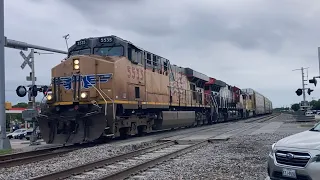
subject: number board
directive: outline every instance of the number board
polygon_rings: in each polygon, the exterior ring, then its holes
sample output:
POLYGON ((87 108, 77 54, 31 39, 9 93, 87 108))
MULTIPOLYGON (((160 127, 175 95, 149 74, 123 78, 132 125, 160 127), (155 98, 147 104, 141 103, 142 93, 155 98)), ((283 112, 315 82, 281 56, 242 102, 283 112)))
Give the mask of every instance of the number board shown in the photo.
POLYGON ((77 41, 76 42, 77 47, 78 46, 87 45, 87 40, 85 39, 77 41))
POLYGON ((99 43, 112 43, 114 41, 113 37, 101 37, 98 39, 99 43))

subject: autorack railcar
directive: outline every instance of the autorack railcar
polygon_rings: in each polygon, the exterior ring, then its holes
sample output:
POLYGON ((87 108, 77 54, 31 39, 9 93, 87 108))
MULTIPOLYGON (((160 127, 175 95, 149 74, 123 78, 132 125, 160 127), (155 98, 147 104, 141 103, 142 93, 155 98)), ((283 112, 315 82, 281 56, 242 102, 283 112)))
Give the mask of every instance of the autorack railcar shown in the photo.
POLYGON ((52 92, 48 94, 46 104, 42 110, 39 120, 39 124, 44 140, 48 143, 62 144, 67 143, 81 143, 95 140, 102 137, 125 137, 129 135, 143 134, 158 130, 181 127, 188 127, 250 117, 252 109, 257 114, 264 114, 265 110, 261 111, 260 104, 250 107, 249 102, 260 102, 261 95, 252 100, 253 96, 244 92, 239 88, 228 84, 223 81, 208 76, 191 68, 174 65, 167 59, 138 47, 132 43, 114 35, 110 36, 87 38, 78 41, 70 47, 68 57, 52 69, 52 92))

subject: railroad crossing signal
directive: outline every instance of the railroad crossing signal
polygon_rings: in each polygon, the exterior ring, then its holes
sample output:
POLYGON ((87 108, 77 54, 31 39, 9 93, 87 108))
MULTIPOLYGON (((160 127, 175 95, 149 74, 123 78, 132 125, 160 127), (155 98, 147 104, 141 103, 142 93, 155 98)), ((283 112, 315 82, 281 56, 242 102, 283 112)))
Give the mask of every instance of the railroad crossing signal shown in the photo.
POLYGON ((299 96, 303 95, 302 94, 302 89, 298 88, 300 89, 297 89, 296 94, 299 96))
MULTIPOLYGON (((24 60, 24 61, 21 65, 21 69, 24 69, 27 64, 31 69, 33 69, 34 63, 32 58, 33 54, 32 50, 27 57, 21 50, 20 53, 20 54, 24 60)), ((30 72, 30 76, 27 76, 26 79, 28 81, 32 81, 32 72, 30 72)), ((34 81, 36 81, 36 77, 34 77, 34 81)))
MULTIPOLYGON (((299 96, 301 96, 303 92, 303 89, 300 88, 296 90, 296 94, 299 96)), ((311 92, 315 91, 313 90, 309 88, 308 88, 307 92, 310 96, 311 92)), ((305 90, 306 90, 306 89, 305 88, 305 90)))
POLYGON ((315 77, 314 76, 312 80, 311 78, 309 81, 309 83, 313 83, 316 87, 317 81, 315 77))

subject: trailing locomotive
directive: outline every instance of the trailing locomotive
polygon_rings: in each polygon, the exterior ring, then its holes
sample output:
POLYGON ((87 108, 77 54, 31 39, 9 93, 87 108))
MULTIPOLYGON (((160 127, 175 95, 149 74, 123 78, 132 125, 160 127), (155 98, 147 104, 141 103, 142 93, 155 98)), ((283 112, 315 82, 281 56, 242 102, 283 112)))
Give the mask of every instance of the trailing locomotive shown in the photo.
POLYGON ((189 68, 185 68, 174 65, 167 59, 138 47, 132 43, 115 36, 80 39, 69 50, 69 54, 66 59, 52 69, 52 92, 47 95, 47 100, 39 118, 39 124, 44 140, 48 143, 62 144, 67 143, 80 143, 95 140, 102 137, 125 137, 129 135, 139 135, 158 130, 182 127, 190 127, 237 119, 242 119, 257 115, 272 113, 272 104, 268 99, 254 91, 254 93, 244 91, 239 88, 213 78, 189 68), (261 98, 262 96, 264 110, 261 112, 261 98))

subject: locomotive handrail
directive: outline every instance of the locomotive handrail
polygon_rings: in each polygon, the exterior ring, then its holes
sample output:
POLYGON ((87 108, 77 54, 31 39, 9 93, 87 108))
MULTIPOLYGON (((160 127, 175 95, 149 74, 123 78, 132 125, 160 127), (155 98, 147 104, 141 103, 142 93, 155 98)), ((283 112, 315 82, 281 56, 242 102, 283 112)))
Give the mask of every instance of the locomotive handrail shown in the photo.
POLYGON ((108 103, 106 99, 105 99, 101 93, 98 88, 96 88, 96 86, 92 84, 90 84, 92 83, 88 81, 89 85, 91 85, 94 89, 95 87, 95 91, 96 89, 97 91, 101 97, 102 97, 105 102, 105 117, 107 114, 107 107, 108 103))
POLYGON ((100 86, 100 82, 99 84, 99 88, 104 95, 112 102, 113 108, 113 119, 115 119, 115 113, 114 104, 114 100, 112 99, 103 91, 102 90, 100 86))

